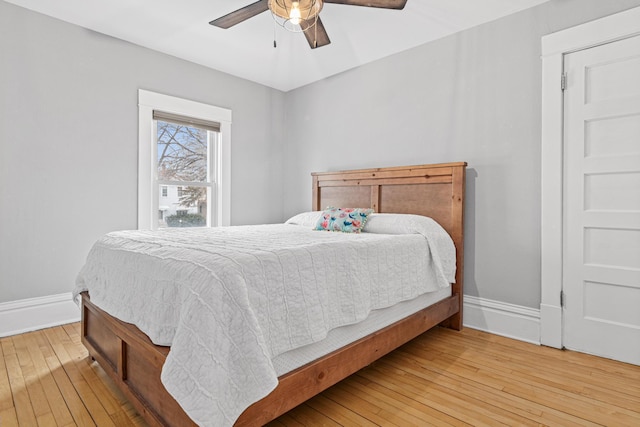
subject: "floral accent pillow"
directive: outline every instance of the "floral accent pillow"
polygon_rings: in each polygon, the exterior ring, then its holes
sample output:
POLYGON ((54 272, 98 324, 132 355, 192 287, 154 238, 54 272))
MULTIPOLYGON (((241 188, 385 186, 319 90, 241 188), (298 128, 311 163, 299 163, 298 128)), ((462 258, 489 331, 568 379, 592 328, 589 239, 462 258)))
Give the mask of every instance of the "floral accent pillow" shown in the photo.
POLYGON ((349 233, 360 233, 365 224, 368 217, 373 211, 373 209, 353 208, 341 208, 329 207, 323 211, 316 225, 315 230, 337 231, 349 233))

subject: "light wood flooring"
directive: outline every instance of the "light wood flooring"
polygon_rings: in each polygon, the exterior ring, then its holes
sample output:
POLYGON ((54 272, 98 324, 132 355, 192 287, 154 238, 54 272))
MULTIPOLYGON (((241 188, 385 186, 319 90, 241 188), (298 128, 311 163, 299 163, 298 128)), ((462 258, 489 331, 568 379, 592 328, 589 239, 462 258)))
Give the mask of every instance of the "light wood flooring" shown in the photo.
MULTIPOLYGON (((270 426, 347 426, 474 425, 629 426, 640 426, 640 367, 577 353, 532 345, 469 329, 460 332, 435 328, 271 423, 270 426)), ((79 323, 0 339, 0 426, 146 426, 144 422, 95 362, 90 362, 79 338, 79 323)))

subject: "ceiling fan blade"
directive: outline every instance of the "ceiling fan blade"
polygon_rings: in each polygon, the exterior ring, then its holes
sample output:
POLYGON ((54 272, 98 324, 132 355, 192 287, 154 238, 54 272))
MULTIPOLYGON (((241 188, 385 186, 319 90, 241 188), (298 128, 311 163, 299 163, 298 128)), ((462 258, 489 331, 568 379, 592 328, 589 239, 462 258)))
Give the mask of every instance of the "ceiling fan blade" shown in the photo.
POLYGON ((256 2, 235 11, 209 22, 212 25, 225 29, 229 28, 263 12, 268 10, 268 0, 261 0, 256 2))
POLYGON ((308 25, 313 25, 305 30, 304 29, 304 34, 312 50, 313 49, 327 45, 331 43, 325 28, 319 16, 317 19, 314 26, 313 23, 314 19, 304 22, 308 25))
POLYGON ((372 7, 390 9, 399 9, 399 10, 404 8, 407 0, 324 0, 324 3, 329 3, 350 5, 357 6, 372 7))

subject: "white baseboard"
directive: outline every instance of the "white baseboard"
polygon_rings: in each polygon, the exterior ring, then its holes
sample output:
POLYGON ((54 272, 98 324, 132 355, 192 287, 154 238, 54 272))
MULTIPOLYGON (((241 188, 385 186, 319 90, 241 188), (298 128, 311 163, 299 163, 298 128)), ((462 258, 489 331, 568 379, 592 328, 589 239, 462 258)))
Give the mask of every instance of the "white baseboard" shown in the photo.
POLYGON ((80 320, 80 309, 72 300, 72 293, 67 293, 0 303, 0 337, 4 337, 55 326, 78 321, 80 320))
POLYGON ((540 340, 542 345, 558 348, 562 348, 562 307, 545 304, 541 304, 540 313, 540 340))
MULTIPOLYGON (((536 344, 540 344, 540 311, 535 309, 471 296, 464 296, 464 326, 511 338, 536 344)), ((8 336, 78 321, 80 320, 80 309, 72 300, 71 293, 61 294, 2 303, 0 303, 0 337, 8 336)))
POLYGON ((464 298, 463 326, 484 331, 494 334, 540 345, 540 312, 539 310, 507 303, 465 295, 464 298))

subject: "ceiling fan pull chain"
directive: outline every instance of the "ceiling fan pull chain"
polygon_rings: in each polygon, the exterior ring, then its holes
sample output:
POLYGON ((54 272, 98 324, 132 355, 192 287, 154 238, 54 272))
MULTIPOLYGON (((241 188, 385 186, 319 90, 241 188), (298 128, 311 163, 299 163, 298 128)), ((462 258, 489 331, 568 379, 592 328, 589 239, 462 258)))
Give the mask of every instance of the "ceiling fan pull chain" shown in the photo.
POLYGON ((274 21, 274 34, 273 47, 276 48, 277 48, 276 37, 277 24, 275 20, 274 21))
POLYGON ((314 49, 317 48, 318 45, 317 40, 317 27, 318 15, 315 16, 314 29, 314 49))

